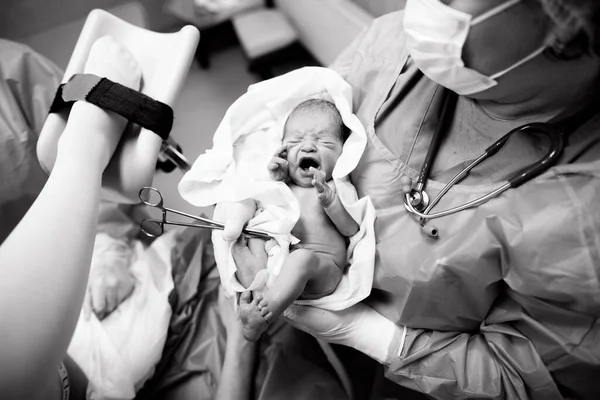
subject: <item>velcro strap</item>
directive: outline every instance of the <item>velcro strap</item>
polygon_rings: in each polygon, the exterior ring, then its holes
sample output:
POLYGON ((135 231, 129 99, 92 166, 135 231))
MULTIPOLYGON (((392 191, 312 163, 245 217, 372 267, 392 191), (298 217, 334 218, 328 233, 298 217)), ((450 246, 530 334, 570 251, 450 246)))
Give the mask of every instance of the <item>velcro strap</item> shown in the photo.
POLYGON ((101 78, 91 74, 76 74, 66 83, 59 86, 49 112, 55 113, 72 106, 75 101, 86 101, 106 110, 114 112, 134 123, 157 134, 164 140, 168 139, 173 123, 173 110, 169 105, 155 100, 144 94, 112 81, 106 78, 101 78))

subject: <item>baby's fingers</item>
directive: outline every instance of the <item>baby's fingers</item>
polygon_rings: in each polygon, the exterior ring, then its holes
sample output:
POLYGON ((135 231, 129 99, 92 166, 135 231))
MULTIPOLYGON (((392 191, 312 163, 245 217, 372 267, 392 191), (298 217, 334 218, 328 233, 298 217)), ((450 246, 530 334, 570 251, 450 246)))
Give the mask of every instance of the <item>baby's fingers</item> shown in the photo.
POLYGON ((278 169, 280 169, 284 171, 287 170, 288 166, 288 161, 282 158, 278 157, 274 157, 269 163, 268 166, 269 170, 274 171, 278 169))
POLYGON ((325 189, 323 184, 322 184, 315 176, 312 181, 312 184, 316 189, 319 194, 323 193, 325 189))
POLYGON ((275 158, 283 158, 283 159, 287 158, 288 144, 283 144, 282 146, 278 148, 274 155, 275 158))
POLYGON ((313 186, 317 189, 318 192, 323 192, 323 190, 325 190, 324 186, 326 185, 325 180, 325 173, 313 167, 310 167, 309 171, 313 174, 313 178, 312 182, 313 186))

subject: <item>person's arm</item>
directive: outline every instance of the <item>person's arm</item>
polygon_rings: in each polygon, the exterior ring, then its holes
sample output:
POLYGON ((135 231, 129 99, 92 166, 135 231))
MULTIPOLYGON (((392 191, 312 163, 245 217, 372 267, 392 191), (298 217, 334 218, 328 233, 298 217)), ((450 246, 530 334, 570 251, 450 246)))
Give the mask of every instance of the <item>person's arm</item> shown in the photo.
POLYGON ((242 334, 241 324, 234 310, 231 301, 225 297, 222 291, 219 294, 219 302, 220 314, 227 332, 227 337, 226 352, 218 388, 215 396, 215 400, 245 400, 250 399, 252 386, 252 379, 254 375, 254 366, 256 359, 257 343, 249 342, 245 340, 242 334))
MULTIPOLYGON (((83 101, 73 105, 66 127, 59 140, 56 161, 47 183, 27 213, 0 247, 0 356, 0 391, 3 399, 37 399, 55 382, 59 364, 64 358, 82 306, 91 259, 98 215, 102 174, 119 141, 126 123, 124 119, 83 101)), ((111 37, 100 38, 92 47, 85 71, 103 76, 135 89, 139 87, 140 73, 136 66, 132 55, 116 44, 111 37)))
POLYGON ((345 236, 350 237, 356 234, 359 230, 359 226, 357 222, 352 218, 348 212, 344 207, 341 202, 341 201, 337 195, 335 195, 333 201, 326 207, 324 209, 326 213, 335 225, 339 232, 345 236))
POLYGON ((76 323, 84 296, 91 258, 98 210, 103 166, 100 157, 93 157, 83 149, 79 154, 59 155, 51 175, 36 201, 0 248, 0 371, 0 390, 6 398, 35 398, 35 391, 55 377, 57 368, 64 356, 76 323))
POLYGON ((358 224, 351 216, 345 208, 335 190, 331 188, 325 180, 325 173, 312 167, 310 169, 313 174, 313 179, 312 183, 316 190, 319 201, 324 210, 336 227, 339 232, 345 236, 350 237, 357 233, 360 228, 358 224))
POLYGON ((233 339, 227 341, 225 358, 221 375, 221 380, 215 396, 215 400, 243 400, 250 399, 250 392, 252 383, 253 373, 252 373, 256 357, 256 343, 246 341, 242 336, 241 338, 233 339))
POLYGON ((501 323, 484 324, 478 333, 445 332, 420 329, 407 329, 402 349, 395 341, 384 364, 387 378, 399 384, 427 394, 437 399, 453 398, 458 399, 484 398, 489 399, 516 399, 563 400, 553 379, 532 342, 511 324, 501 323))
POLYGON ((482 326, 481 331, 476 333, 446 332, 399 327, 377 312, 361 303, 348 309, 336 312, 305 306, 290 306, 283 316, 295 327, 330 342, 351 347, 364 353, 384 365, 387 378, 399 384, 427 394, 436 399, 526 399, 553 400, 562 399, 550 374, 530 340, 509 324, 500 323, 482 326))

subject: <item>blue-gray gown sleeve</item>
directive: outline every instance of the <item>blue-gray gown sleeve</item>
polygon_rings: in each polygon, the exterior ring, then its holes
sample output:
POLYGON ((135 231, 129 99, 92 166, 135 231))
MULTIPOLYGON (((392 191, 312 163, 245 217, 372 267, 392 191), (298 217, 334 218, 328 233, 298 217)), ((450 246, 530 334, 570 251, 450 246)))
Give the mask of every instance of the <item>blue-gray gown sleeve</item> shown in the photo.
POLYGON ((535 181, 508 192, 495 202, 504 204, 495 215, 481 218, 477 222, 487 234, 478 235, 472 245, 500 248, 503 291, 493 304, 487 316, 475 332, 448 332, 425 329, 408 329, 403 349, 391 357, 386 376, 397 383, 428 394, 437 399, 470 399, 474 398, 497 399, 597 399, 600 392, 600 232, 600 160, 559 166, 535 181))

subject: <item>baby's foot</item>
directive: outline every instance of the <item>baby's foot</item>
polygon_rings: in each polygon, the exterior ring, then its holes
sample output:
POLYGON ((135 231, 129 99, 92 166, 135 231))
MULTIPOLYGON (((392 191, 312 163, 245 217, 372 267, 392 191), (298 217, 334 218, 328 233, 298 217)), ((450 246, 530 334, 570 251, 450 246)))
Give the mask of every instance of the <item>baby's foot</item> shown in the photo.
POLYGON ((267 329, 273 314, 269 315, 268 311, 263 313, 264 307, 260 308, 259 304, 263 301, 262 296, 258 295, 253 298, 250 291, 246 291, 240 296, 239 314, 242 325, 242 330, 244 338, 249 341, 256 342, 267 329))
MULTIPOLYGON (((112 112, 107 111, 86 102, 78 101, 73 107, 67 123, 67 130, 86 141, 88 145, 94 146, 107 152, 108 158, 113 153, 119 141, 127 122, 124 118, 112 112)), ((110 36, 105 36, 98 39, 92 46, 84 69, 84 73, 94 74, 100 77, 105 77, 110 80, 136 90, 140 89, 141 71, 133 55, 130 51, 120 45, 110 36)))
POLYGON ((309 171, 313 173, 313 177, 312 184, 316 188, 319 201, 322 207, 326 208, 331 205, 335 197, 335 193, 334 192, 325 181, 326 175, 324 171, 318 170, 314 167, 310 167, 309 171))

